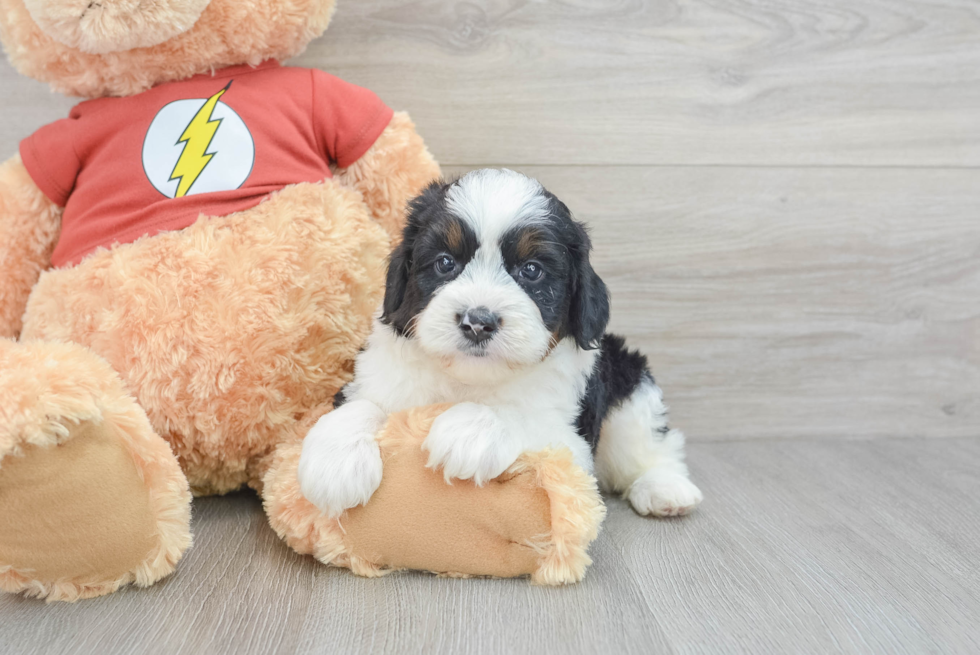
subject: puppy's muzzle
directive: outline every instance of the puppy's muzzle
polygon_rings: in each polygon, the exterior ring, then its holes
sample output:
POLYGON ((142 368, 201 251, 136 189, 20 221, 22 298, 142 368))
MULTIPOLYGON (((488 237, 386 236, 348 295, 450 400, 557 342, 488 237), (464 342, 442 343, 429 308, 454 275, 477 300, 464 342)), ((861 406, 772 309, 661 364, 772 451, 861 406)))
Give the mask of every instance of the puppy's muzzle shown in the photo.
POLYGON ((458 320, 459 327, 464 336, 472 343, 479 344, 491 339, 499 329, 500 320, 498 316, 485 307, 478 307, 467 310, 458 320))

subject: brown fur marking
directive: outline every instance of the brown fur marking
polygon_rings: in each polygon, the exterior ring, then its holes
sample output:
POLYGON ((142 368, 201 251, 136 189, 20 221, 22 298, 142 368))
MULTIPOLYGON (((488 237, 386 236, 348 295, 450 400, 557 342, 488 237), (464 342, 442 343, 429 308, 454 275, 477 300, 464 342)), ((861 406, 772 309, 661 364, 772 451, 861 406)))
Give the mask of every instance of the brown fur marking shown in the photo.
POLYGON ((446 232, 446 238, 447 244, 451 250, 458 252, 462 250, 464 245, 464 237, 462 228, 460 224, 457 220, 454 220, 450 222, 449 221, 446 232))
POLYGON ((530 259, 537 251, 541 243, 542 235, 539 230, 529 229, 524 231, 521 235, 516 248, 517 255, 522 260, 530 259))

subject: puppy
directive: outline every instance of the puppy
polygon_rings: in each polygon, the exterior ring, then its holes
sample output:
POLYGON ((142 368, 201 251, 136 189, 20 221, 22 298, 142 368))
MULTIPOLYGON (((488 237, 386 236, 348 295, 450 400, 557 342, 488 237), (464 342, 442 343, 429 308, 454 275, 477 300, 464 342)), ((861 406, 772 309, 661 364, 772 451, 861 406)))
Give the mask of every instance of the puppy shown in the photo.
POLYGON ((368 501, 382 479, 382 462, 375 437, 389 413, 435 403, 456 403, 435 420, 424 444, 429 466, 450 479, 472 480, 479 486, 503 473, 522 453, 557 445, 569 448, 579 466, 596 475, 602 488, 623 494, 640 515, 682 516, 703 500, 683 461, 684 436, 667 426, 667 410, 643 355, 627 349, 622 338, 604 332, 609 318, 608 289, 590 265, 591 242, 583 225, 573 220, 566 206, 536 181, 512 171, 487 169, 472 172, 450 184, 434 183, 411 203, 403 240, 390 258, 382 313, 356 362, 354 379, 337 394, 334 411, 324 416, 306 436, 298 471, 302 494, 330 517, 368 501))

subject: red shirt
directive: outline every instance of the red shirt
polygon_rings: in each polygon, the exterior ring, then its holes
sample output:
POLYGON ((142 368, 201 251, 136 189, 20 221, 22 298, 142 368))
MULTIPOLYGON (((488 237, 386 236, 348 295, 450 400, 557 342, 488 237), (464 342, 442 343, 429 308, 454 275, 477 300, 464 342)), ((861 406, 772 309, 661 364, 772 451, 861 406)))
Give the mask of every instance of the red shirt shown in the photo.
POLYGON ((54 266, 74 265, 97 248, 191 225, 202 215, 225 215, 252 207, 285 185, 330 179, 330 161, 344 168, 358 160, 371 146, 391 120, 392 112, 374 93, 317 70, 285 67, 271 60, 257 67, 237 66, 158 86, 135 96, 84 101, 72 109, 70 117, 45 126, 19 144, 24 166, 45 195, 64 209, 60 239, 51 258, 54 266))

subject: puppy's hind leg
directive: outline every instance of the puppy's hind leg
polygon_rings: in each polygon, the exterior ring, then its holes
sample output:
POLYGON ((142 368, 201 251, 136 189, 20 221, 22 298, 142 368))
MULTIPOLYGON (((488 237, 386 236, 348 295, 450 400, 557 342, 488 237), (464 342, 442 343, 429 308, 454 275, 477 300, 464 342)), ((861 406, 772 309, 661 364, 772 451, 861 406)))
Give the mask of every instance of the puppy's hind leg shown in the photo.
POLYGON ((689 480, 687 467, 684 463, 684 435, 678 430, 668 428, 666 407, 661 392, 647 372, 640 383, 620 405, 610 410, 603 422, 595 455, 596 475, 604 488, 623 494, 639 514, 665 517, 685 515, 694 509, 703 499, 701 491, 689 480))

